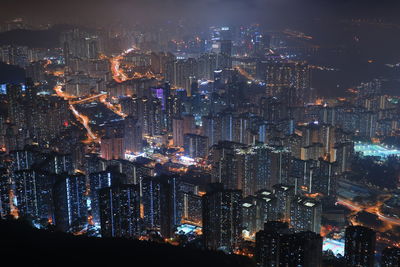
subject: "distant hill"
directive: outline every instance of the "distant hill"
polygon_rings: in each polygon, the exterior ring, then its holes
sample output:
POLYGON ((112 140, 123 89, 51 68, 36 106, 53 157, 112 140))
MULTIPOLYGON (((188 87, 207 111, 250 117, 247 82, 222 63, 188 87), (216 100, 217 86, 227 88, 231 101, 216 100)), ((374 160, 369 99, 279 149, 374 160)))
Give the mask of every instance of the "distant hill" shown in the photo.
POLYGON ((10 221, 0 220, 0 250, 4 260, 8 259, 14 264, 18 266, 22 265, 39 266, 55 266, 69 264, 66 266, 101 266, 105 264, 112 264, 108 266, 146 266, 153 267, 157 266, 194 267, 198 266, 207 267, 215 266, 222 267, 250 267, 254 266, 251 260, 242 256, 232 255, 226 255, 221 252, 216 252, 185 248, 143 241, 111 238, 95 238, 80 236, 75 236, 64 233, 33 229, 30 225, 17 221, 10 221))
POLYGON ((27 30, 21 29, 0 33, 0 45, 16 45, 27 46, 31 48, 54 48, 59 46, 60 34, 63 31, 71 28, 72 26, 63 25, 59 25, 47 30, 27 30))
POLYGON ((24 69, 17 67, 19 66, 10 65, 0 62, 0 84, 11 83, 21 83, 25 81, 25 73, 24 69))

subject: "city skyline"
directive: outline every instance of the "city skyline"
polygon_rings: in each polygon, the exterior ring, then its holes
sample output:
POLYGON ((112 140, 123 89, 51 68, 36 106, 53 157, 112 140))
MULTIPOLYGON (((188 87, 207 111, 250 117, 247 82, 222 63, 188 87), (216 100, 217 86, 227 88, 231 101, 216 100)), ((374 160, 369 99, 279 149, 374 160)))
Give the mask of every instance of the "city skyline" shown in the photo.
POLYGON ((137 248, 133 262, 144 261, 153 266, 164 264, 214 266, 292 266, 314 267, 346 266, 400 266, 400 35, 399 4, 395 1, 328 0, 324 1, 306 0, 249 0, 162 1, 158 0, 42 1, 6 0, 0 12, 0 224, 7 240, 3 249, 11 256, 16 252, 37 258, 39 248, 46 247, 56 255, 73 255, 82 260, 90 255, 95 263, 102 261, 97 252, 107 254, 107 259, 116 264, 131 246, 137 248), (88 243, 94 245, 86 252, 81 249, 88 243), (54 240, 54 247, 49 246, 48 239, 54 240), (181 260, 177 253, 188 254, 181 260))

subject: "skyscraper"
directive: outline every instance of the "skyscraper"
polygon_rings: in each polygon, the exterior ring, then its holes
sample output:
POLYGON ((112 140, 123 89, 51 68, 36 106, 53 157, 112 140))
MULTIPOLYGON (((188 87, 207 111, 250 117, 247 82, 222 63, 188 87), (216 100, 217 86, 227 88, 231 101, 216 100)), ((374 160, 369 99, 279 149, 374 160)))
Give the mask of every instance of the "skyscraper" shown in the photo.
POLYGON ((107 160, 116 159, 120 159, 124 158, 124 149, 123 151, 124 146, 123 143, 124 139, 122 133, 110 132, 108 134, 101 139, 101 157, 107 160))
POLYGON ((322 237, 317 233, 309 231, 304 232, 296 233, 290 236, 286 242, 287 248, 283 251, 285 251, 285 259, 287 266, 311 266, 322 267, 322 237))
POLYGON ((125 118, 124 123, 124 138, 123 142, 124 148, 124 153, 130 152, 139 153, 142 151, 142 128, 140 124, 139 125, 139 120, 138 120, 133 117, 129 116, 125 118))
POLYGON ((267 183, 267 189, 272 189, 273 185, 278 184, 287 184, 288 180, 290 165, 290 152, 284 147, 277 146, 271 147, 268 151, 268 161, 269 167, 267 183))
POLYGON ((393 248, 385 248, 382 253, 382 267, 389 267, 400 266, 400 249, 395 247, 391 247, 393 248))
POLYGON ((146 96, 138 99, 138 108, 137 117, 142 128, 143 135, 150 135, 152 136, 161 134, 162 129, 163 125, 162 115, 162 104, 160 100, 151 96, 149 97, 146 96))
POLYGON ((193 134, 185 134, 184 137, 184 143, 185 155, 186 155, 193 158, 201 157, 199 158, 206 158, 208 154, 208 138, 204 136, 193 134))
POLYGON ((322 208, 321 203, 314 199, 301 197, 295 197, 292 201, 291 205, 290 216, 290 226, 297 231, 311 231, 319 234, 321 227, 321 218, 322 208))
POLYGON ((15 184, 15 204, 19 211, 19 216, 30 218, 36 222, 45 221, 54 221, 53 186, 56 180, 54 175, 38 170, 29 169, 27 170, 16 171, 13 176, 15 184))
POLYGON ((203 197, 203 227, 204 243, 206 248, 214 250, 221 249, 227 251, 233 251, 238 247, 241 240, 242 228, 242 221, 241 206, 242 192, 239 190, 235 190, 223 189, 223 184, 211 184, 210 187, 211 187, 203 197))
POLYGON ((208 137, 209 141, 209 146, 212 146, 217 144, 222 138, 221 125, 221 121, 220 117, 213 115, 209 115, 211 116, 206 116, 202 118, 202 122, 204 135, 208 137))
POLYGON ((235 150, 235 168, 237 169, 236 173, 238 182, 238 189, 242 190, 244 196, 253 195, 258 191, 267 188, 269 173, 270 161, 268 157, 270 151, 268 147, 264 145, 254 145, 244 148, 239 148, 235 150))
POLYGON ((249 196, 243 199, 242 206, 243 230, 247 230, 249 235, 252 236, 257 232, 263 229, 265 222, 275 220, 276 216, 276 210, 275 212, 276 203, 276 199, 269 190, 262 190, 258 192, 256 196, 249 196))
POLYGON ((187 192, 183 193, 183 207, 182 218, 186 221, 188 221, 197 225, 202 225, 202 197, 196 194, 195 194, 187 192))
POLYGON ((123 185, 119 184, 110 187, 106 187, 99 190, 99 203, 100 211, 101 231, 102 237, 125 237, 129 238, 138 237, 140 234, 140 194, 138 185, 123 185))
POLYGON ((346 228, 345 239, 345 252, 346 266, 351 267, 357 266, 370 267, 374 267, 374 261, 376 238, 376 233, 371 229, 361 226, 350 226, 346 228))
POLYGON ((287 223, 271 221, 265 224, 264 229, 256 234, 256 253, 255 258, 259 266, 267 267, 290 266, 313 266, 320 267, 322 262, 322 239, 320 235, 312 232, 293 233, 288 227, 287 223))
POLYGON ((222 141, 215 145, 211 149, 210 156, 210 160, 212 160, 212 182, 217 183, 222 183, 226 189, 239 189, 240 182, 238 179, 236 161, 236 149, 241 148, 245 148, 247 145, 226 141, 222 141))
POLYGON ((295 63, 289 62, 270 62, 266 64, 265 80, 267 85, 267 95, 276 97, 280 98, 284 98, 287 94, 288 90, 292 90, 295 92, 292 93, 293 97, 297 102, 295 105, 303 105, 310 102, 311 96, 311 75, 310 69, 307 63, 303 63, 299 62, 295 63))
POLYGON ((180 118, 174 118, 173 121, 172 126, 173 124, 173 141, 175 146, 182 147, 184 144, 184 136, 183 138, 184 132, 183 133, 184 127, 184 120, 180 118))
POLYGON ((3 218, 10 213, 10 197, 11 181, 6 168, 0 168, 0 218, 3 218))
POLYGON ((125 177, 125 176, 121 174, 114 168, 109 168, 105 171, 103 171, 89 174, 90 192, 89 190, 90 209, 90 213, 93 218, 93 222, 96 224, 100 224, 100 218, 99 195, 99 190, 106 187, 110 187, 113 185, 122 183, 125 177))
POLYGON ((198 65, 197 60, 193 58, 188 58, 190 59, 182 60, 182 59, 171 61, 166 64, 166 79, 174 86, 186 89, 189 93, 190 91, 191 80, 195 77, 198 77, 198 65))
POLYGON ((144 177, 140 182, 141 208, 143 211, 142 215, 145 229, 158 230, 164 238, 169 238, 174 235, 176 227, 181 224, 183 205, 183 194, 179 191, 180 184, 179 177, 162 175, 163 176, 149 177, 144 177))
POLYGON ((277 211, 277 220, 289 221, 290 219, 290 213, 292 206, 292 201, 294 198, 294 190, 293 186, 289 186, 282 184, 277 184, 273 186, 273 192, 277 200, 276 213, 277 211))
POLYGON ((88 213, 86 187, 86 177, 83 175, 62 175, 58 177, 53 189, 54 201, 55 224, 58 229, 65 232, 74 232, 83 229, 88 220, 88 213))
POLYGON ((265 267, 280 266, 280 255, 282 239, 285 237, 283 236, 290 234, 289 228, 287 223, 276 221, 270 221, 265 223, 264 230, 257 232, 256 237, 256 245, 255 258, 257 263, 261 266, 265 267))

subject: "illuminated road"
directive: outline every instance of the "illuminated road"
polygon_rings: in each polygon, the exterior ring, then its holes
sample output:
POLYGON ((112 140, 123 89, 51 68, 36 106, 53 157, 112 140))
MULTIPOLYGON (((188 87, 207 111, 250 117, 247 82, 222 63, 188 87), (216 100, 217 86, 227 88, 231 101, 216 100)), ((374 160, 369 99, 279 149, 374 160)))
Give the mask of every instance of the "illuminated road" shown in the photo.
POLYGON ((118 57, 115 57, 110 60, 111 64, 111 69, 113 74, 113 78, 117 83, 121 83, 128 80, 128 78, 124 72, 120 68, 120 60, 123 58, 120 56, 116 56, 118 57))
POLYGON ((379 201, 376 205, 372 206, 367 206, 358 204, 351 201, 339 198, 337 203, 347 208, 354 212, 348 216, 348 220, 350 221, 352 225, 359 225, 368 227, 372 227, 369 225, 365 225, 361 222, 357 220, 356 216, 358 212, 363 211, 376 215, 384 224, 380 226, 374 227, 374 230, 378 232, 377 239, 378 242, 386 245, 400 247, 399 237, 397 227, 400 226, 400 220, 395 218, 391 218, 383 215, 380 211, 383 201, 379 201))
POLYGON ((351 210, 354 211, 358 212, 363 210, 363 208, 355 204, 352 203, 354 202, 347 201, 343 199, 339 198, 338 199, 337 204, 339 204, 346 207, 351 210))
POLYGON ((305 34, 301 32, 296 31, 288 29, 287 29, 282 32, 292 37, 308 40, 314 39, 313 38, 312 36, 308 36, 305 34))
POLYGON ((249 73, 239 66, 236 66, 238 67, 234 67, 239 71, 240 74, 246 78, 251 81, 255 81, 255 80, 249 73))
POLYGON ((118 83, 121 83, 129 80, 145 78, 154 78, 159 80, 163 78, 161 77, 156 75, 150 71, 148 71, 144 74, 137 72, 134 73, 133 76, 129 77, 121 67, 121 60, 128 54, 134 51, 139 51, 139 48, 138 48, 134 46, 131 48, 126 50, 119 55, 110 59, 111 66, 111 70, 113 75, 113 79, 118 83))
POLYGON ((103 96, 105 96, 108 94, 106 93, 103 93, 99 94, 85 98, 80 100, 74 101, 70 101, 70 104, 74 105, 76 104, 80 104, 88 101, 93 100, 97 98, 99 98, 103 96))
POLYGON ((78 121, 83 125, 87 132, 88 139, 83 142, 87 143, 91 143, 94 142, 99 143, 100 141, 97 135, 94 134, 89 124, 89 118, 86 116, 82 114, 77 111, 72 103, 74 101, 70 101, 76 97, 69 95, 66 93, 62 91, 62 85, 58 85, 54 87, 54 90, 58 96, 64 98, 65 100, 69 100, 69 107, 72 112, 78 121))
POLYGON ((372 206, 368 207, 352 202, 348 200, 345 200, 339 197, 337 203, 348 208, 353 211, 358 212, 363 211, 363 210, 372 214, 374 214, 378 216, 380 220, 381 220, 387 223, 396 225, 400 225, 400 219, 392 218, 388 217, 384 215, 380 212, 380 207, 383 203, 379 202, 376 206, 372 206))
POLYGON ((89 118, 83 114, 79 113, 73 105, 83 103, 94 99, 99 98, 100 102, 104 104, 105 106, 116 114, 124 118, 128 116, 122 112, 119 106, 114 105, 106 100, 107 98, 107 94, 103 93, 93 96, 88 97, 80 100, 72 101, 77 98, 62 91, 62 85, 58 85, 54 87, 54 89, 58 96, 64 98, 65 100, 69 100, 70 108, 77 120, 80 121, 87 131, 88 135, 88 139, 83 142, 88 143, 95 142, 99 143, 100 142, 98 137, 92 130, 89 124, 89 118))
POLYGON ((99 98, 100 102, 104 104, 105 106, 116 114, 123 118, 127 117, 127 115, 121 111, 121 107, 118 105, 114 105, 111 103, 107 101, 107 99, 106 95, 104 95, 99 98))
POLYGON ((126 55, 133 51, 138 50, 138 48, 134 47, 131 48, 125 51, 119 55, 115 57, 110 59, 111 66, 111 70, 113 74, 113 78, 117 83, 121 83, 128 80, 132 79, 135 77, 130 78, 128 77, 122 68, 120 68, 120 62, 123 58, 126 55))
POLYGON ((68 94, 62 91, 63 86, 59 84, 53 88, 57 95, 62 98, 66 100, 70 100, 75 98, 75 97, 68 94))
POLYGON ((89 118, 86 116, 79 113, 72 104, 70 104, 70 108, 73 113, 78 120, 80 121, 87 131, 89 140, 84 141, 89 143, 93 141, 94 142, 99 142, 98 138, 93 132, 89 125, 89 118))
MULTIPOLYGON (((77 98, 62 91, 63 85, 59 84, 53 88, 58 96, 64 99, 69 101, 70 108, 77 120, 84 126, 87 131, 88 139, 83 142, 88 143, 95 142, 99 143, 100 139, 92 130, 89 124, 90 119, 86 116, 78 112, 74 106, 76 104, 78 104, 98 98, 101 103, 102 103, 109 109, 119 116, 125 118, 127 115, 123 113, 119 105, 115 105, 108 101, 107 100, 107 94, 103 93, 85 98, 84 99, 74 100, 77 98)), ((135 72, 131 78, 126 74, 123 68, 121 68, 121 62, 126 55, 134 51, 140 51, 135 46, 124 51, 119 55, 110 59, 111 67, 113 78, 117 83, 121 83, 130 80, 144 78, 148 78, 163 79, 155 75, 150 71, 143 74, 135 72)))

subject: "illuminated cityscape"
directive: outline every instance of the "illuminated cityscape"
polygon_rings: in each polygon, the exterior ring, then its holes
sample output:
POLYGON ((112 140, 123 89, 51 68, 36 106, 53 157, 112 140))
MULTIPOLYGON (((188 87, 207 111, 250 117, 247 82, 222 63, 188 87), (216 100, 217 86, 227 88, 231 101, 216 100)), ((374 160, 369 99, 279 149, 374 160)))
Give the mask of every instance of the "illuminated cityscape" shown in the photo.
POLYGON ((63 258, 67 264, 92 266, 107 263, 114 266, 144 262, 143 266, 349 267, 400 267, 400 51, 400 3, 391 0, 376 3, 372 0, 324 1, 265 0, 207 1, 116 0, 52 1, 5 0, 0 6, 0 236, 3 260, 10 259, 25 265, 58 265, 63 258))
POLYGON ((364 156, 378 157, 379 158, 386 159, 391 156, 398 157, 400 154, 400 150, 393 148, 384 147, 380 145, 372 144, 359 143, 355 143, 355 144, 354 148, 355 152, 359 152, 364 156))

